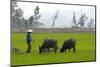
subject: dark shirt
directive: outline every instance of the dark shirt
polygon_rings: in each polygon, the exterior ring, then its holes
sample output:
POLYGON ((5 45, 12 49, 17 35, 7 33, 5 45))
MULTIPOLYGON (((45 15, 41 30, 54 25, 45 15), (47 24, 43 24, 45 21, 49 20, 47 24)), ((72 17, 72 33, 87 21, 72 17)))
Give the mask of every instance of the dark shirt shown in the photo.
POLYGON ((27 43, 31 42, 32 39, 29 32, 27 34, 27 43))

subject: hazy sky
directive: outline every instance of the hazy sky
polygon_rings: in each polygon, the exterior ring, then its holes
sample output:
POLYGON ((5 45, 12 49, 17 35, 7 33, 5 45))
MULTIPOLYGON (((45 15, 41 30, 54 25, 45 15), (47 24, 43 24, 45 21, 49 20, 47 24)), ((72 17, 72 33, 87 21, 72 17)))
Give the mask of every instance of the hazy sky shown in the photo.
POLYGON ((93 18, 95 21, 95 8, 93 7, 87 6, 83 6, 69 5, 54 4, 35 3, 25 2, 18 2, 18 6, 24 11, 24 16, 27 20, 31 15, 34 15, 34 10, 38 4, 39 8, 40 6, 40 12, 41 16, 40 21, 46 25, 43 27, 51 27, 52 21, 53 23, 53 18, 55 14, 55 13, 59 8, 59 13, 58 17, 55 22, 55 27, 70 27, 72 23, 73 13, 74 11, 76 14, 76 18, 77 22, 78 20, 81 15, 81 13, 86 13, 87 18, 88 16, 88 21, 87 19, 86 24, 88 23, 91 18, 93 18))

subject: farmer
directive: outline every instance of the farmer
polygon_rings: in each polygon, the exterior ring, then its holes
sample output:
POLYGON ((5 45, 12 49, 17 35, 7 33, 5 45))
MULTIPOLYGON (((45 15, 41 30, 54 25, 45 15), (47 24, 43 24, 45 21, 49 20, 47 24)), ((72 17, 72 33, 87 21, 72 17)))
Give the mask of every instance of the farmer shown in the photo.
POLYGON ((30 28, 27 32, 27 49, 26 53, 31 53, 31 40, 32 42, 31 33, 33 32, 30 28))

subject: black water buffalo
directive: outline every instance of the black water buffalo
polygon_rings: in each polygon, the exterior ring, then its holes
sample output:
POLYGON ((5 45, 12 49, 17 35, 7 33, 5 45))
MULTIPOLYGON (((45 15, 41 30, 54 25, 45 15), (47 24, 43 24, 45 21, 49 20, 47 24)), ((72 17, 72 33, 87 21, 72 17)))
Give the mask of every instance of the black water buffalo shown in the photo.
POLYGON ((54 48, 55 54, 57 50, 57 40, 51 39, 45 39, 42 45, 40 46, 39 47, 39 53, 45 52, 45 49, 49 50, 48 51, 48 53, 50 48, 54 48))
POLYGON ((65 40, 61 49, 60 48, 60 52, 64 53, 63 52, 65 51, 65 53, 68 48, 69 52, 71 51, 69 50, 73 48, 73 52, 75 52, 75 48, 76 40, 72 39, 67 39, 69 40, 65 40))

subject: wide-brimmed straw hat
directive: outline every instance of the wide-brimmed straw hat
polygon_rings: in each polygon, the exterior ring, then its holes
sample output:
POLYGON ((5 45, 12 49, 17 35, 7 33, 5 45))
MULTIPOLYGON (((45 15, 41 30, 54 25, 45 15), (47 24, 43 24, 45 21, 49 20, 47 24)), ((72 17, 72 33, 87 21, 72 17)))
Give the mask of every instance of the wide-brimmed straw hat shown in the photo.
POLYGON ((27 32, 33 32, 30 28, 27 32))

